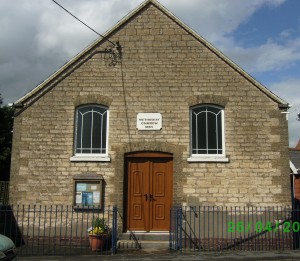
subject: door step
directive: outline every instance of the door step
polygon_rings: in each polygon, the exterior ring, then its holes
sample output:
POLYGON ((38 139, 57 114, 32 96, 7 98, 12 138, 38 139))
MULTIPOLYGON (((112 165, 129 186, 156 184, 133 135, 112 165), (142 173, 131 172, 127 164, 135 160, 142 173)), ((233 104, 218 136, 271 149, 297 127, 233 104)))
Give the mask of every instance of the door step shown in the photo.
MULTIPOLYGON (((142 249, 168 249, 169 247, 169 233, 144 233, 136 232, 135 235, 142 249)), ((130 233, 123 233, 119 235, 118 245, 118 249, 138 249, 138 247, 135 241, 131 238, 130 233)))

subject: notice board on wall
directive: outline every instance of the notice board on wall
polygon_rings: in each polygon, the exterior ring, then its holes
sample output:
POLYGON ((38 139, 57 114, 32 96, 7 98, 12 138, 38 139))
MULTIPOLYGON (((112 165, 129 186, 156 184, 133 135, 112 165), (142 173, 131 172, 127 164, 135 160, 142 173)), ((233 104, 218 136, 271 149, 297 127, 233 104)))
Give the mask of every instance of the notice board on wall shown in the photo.
POLYGON ((103 188, 102 183, 102 179, 100 180, 75 180, 75 187, 74 206, 77 208, 94 208, 101 209, 102 207, 103 188))

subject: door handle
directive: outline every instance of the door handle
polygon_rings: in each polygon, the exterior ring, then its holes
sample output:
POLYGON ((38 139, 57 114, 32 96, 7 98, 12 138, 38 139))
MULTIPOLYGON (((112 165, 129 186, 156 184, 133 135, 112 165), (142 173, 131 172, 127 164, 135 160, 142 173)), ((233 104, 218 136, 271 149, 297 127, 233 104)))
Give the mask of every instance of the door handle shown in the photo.
POLYGON ((144 194, 146 202, 147 202, 148 198, 148 194, 144 194))
POLYGON ((154 195, 150 194, 149 199, 150 203, 152 201, 156 201, 156 199, 152 196, 154 195))

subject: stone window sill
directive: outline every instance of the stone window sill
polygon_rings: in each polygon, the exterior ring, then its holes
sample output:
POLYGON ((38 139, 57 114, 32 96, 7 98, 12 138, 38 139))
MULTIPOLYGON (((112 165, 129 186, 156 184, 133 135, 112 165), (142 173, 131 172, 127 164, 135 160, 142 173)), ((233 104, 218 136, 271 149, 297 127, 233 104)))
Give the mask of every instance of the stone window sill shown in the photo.
POLYGON ((105 155, 74 155, 76 156, 72 156, 70 159, 71 162, 110 162, 111 160, 109 156, 105 155))
POLYGON ((227 163, 229 162, 229 158, 224 156, 192 156, 187 159, 188 162, 220 162, 227 163))

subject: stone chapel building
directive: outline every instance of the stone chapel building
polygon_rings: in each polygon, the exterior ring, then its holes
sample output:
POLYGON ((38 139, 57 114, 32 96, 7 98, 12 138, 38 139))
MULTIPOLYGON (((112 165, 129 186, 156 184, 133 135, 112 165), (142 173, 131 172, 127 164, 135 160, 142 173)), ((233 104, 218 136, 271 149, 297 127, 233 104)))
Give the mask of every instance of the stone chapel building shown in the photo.
POLYGON ((191 29, 155 0, 147 0, 130 13, 98 40, 93 43, 35 88, 14 104, 17 111, 15 116, 10 191, 10 204, 66 204, 82 209, 92 206, 102 209, 109 205, 116 205, 125 212, 128 228, 136 230, 166 230, 169 225, 169 210, 172 205, 247 206, 263 206, 290 205, 291 197, 289 171, 288 130, 284 112, 288 110, 288 104, 257 81, 212 45, 191 29))

